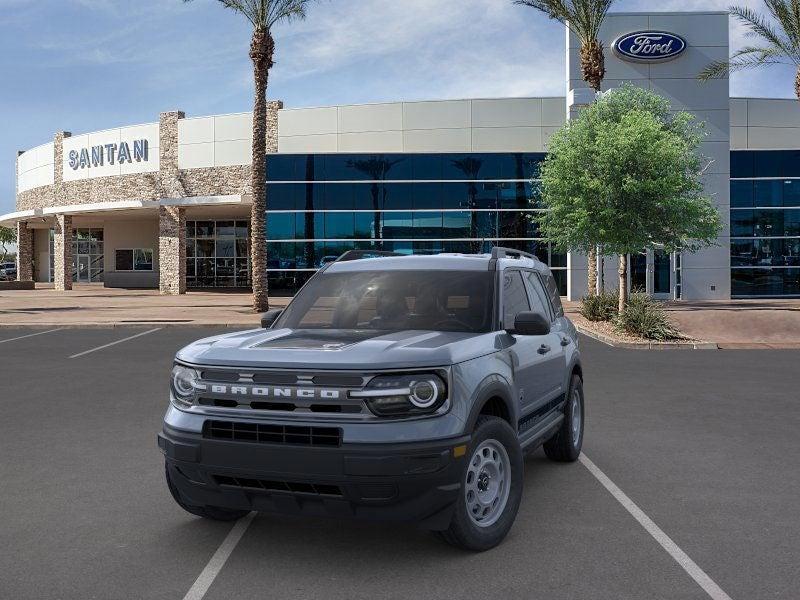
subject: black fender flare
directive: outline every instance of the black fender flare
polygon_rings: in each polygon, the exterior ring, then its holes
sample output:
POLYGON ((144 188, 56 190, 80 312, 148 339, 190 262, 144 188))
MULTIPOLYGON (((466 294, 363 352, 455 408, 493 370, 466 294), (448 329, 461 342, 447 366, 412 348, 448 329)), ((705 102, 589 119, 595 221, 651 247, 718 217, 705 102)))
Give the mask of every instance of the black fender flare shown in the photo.
POLYGON ((466 424, 465 433, 469 433, 473 431, 481 412, 487 401, 494 397, 499 398, 504 404, 509 417, 509 425, 517 432, 518 412, 517 405, 513 398, 513 389, 507 380, 498 374, 493 374, 484 379, 478 386, 474 394, 472 403, 466 424))

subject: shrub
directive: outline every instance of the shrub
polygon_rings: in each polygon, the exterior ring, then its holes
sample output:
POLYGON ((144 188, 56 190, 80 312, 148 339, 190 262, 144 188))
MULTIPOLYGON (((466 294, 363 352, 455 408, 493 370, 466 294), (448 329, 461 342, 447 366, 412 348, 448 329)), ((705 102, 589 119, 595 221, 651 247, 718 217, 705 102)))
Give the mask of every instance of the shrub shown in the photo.
POLYGON ((645 294, 635 293, 630 296, 628 303, 624 310, 614 321, 615 326, 621 331, 650 340, 660 341, 684 339, 684 337, 673 324, 660 304, 645 294))
POLYGON ((584 297, 581 302, 580 313, 585 318, 590 321, 610 321, 616 316, 618 309, 618 291, 605 291, 600 294, 584 297))

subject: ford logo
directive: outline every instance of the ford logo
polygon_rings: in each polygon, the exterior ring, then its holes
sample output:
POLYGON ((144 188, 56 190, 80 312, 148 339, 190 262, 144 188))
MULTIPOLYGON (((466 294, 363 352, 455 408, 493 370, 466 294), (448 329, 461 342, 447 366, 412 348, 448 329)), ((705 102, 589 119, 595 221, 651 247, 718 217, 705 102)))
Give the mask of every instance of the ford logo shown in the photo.
POLYGON ((645 31, 626 34, 615 40, 613 44, 613 49, 616 54, 625 60, 641 62, 653 62, 670 60, 675 58, 684 52, 687 46, 686 41, 681 37, 672 33, 652 31, 645 31))

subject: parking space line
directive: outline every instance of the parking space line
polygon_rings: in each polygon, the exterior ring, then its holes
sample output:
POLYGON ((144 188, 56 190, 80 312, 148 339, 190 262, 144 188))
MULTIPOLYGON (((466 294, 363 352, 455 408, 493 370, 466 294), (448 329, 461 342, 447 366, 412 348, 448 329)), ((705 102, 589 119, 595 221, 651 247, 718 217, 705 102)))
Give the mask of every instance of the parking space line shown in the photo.
POLYGON ((17 337, 8 339, 0 340, 0 344, 10 342, 27 338, 46 334, 54 332, 61 331, 63 328, 56 329, 38 332, 17 337))
POLYGON ((585 455, 581 452, 579 460, 590 472, 636 520, 713 600, 732 600, 729 596, 662 530, 615 484, 585 455))
POLYGON ((235 524, 209 561, 190 589, 185 596, 183 600, 201 600, 205 595, 222 568, 250 525, 256 514, 255 512, 251 512, 239 520, 235 524))
POLYGON ((71 359, 77 358, 121 343, 127 341, 152 333, 160 330, 163 328, 157 328, 136 334, 92 349, 69 356, 68 358, 71 359))

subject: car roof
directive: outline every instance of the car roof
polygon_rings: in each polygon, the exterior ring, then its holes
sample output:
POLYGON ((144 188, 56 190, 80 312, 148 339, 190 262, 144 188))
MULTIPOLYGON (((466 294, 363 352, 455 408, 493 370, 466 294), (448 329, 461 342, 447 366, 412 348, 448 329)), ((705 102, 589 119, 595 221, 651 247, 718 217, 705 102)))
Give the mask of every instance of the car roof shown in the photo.
POLYGON ((380 256, 350 260, 342 260, 326 265, 325 272, 331 273, 339 273, 369 271, 404 270, 480 271, 501 270, 514 267, 541 270, 547 270, 546 266, 539 260, 522 256, 515 258, 504 257, 495 259, 489 254, 468 254, 442 253, 431 255, 380 256))

